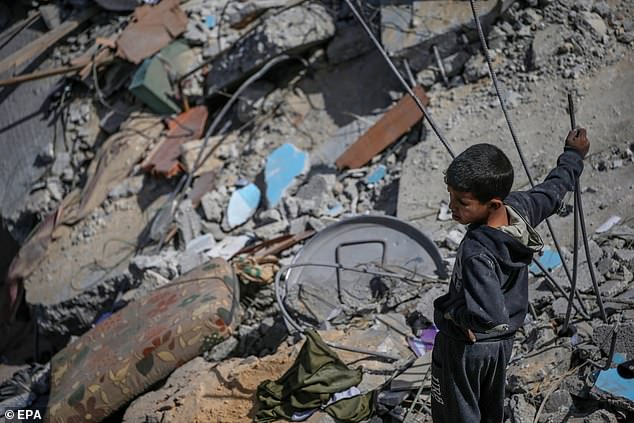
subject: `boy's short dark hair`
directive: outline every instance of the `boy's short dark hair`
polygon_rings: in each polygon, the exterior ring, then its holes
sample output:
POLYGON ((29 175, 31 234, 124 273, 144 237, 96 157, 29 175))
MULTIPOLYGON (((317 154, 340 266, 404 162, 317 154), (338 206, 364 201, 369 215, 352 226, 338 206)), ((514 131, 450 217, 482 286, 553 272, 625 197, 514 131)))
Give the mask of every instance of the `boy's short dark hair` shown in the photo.
POLYGON ((472 193, 476 199, 483 203, 496 197, 503 200, 509 193, 513 185, 514 173, 512 165, 502 150, 491 144, 481 143, 469 147, 452 161, 447 170, 445 180, 446 184, 456 191, 472 193))

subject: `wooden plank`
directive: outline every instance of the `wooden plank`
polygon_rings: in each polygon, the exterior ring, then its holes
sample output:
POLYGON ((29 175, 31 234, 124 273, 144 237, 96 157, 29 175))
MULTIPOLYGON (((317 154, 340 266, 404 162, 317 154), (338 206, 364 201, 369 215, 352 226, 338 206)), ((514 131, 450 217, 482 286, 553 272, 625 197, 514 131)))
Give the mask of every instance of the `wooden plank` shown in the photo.
POLYGON ((74 20, 67 21, 58 27, 44 34, 37 39, 22 48, 0 62, 0 75, 10 70, 14 71, 27 62, 35 58, 45 52, 57 42, 68 35, 96 13, 97 8, 89 8, 74 20))
MULTIPOLYGON (((423 118, 423 114, 418 108, 414 100, 408 95, 406 95, 350 147, 336 160, 336 165, 339 169, 348 168, 352 169, 361 167, 371 160, 374 156, 382 151, 397 140, 403 135, 410 130, 410 128, 423 118)), ((429 103, 429 100, 421 86, 415 86, 414 91, 417 96, 426 107, 429 103)))

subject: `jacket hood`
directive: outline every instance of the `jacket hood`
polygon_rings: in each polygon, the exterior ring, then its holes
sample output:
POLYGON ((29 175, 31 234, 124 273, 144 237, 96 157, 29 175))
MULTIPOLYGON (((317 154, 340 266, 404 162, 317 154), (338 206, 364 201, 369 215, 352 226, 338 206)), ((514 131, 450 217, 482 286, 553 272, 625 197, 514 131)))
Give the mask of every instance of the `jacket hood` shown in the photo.
POLYGON ((468 232, 465 236, 466 240, 478 243, 485 247, 487 251, 493 255, 500 265, 509 268, 518 268, 530 264, 534 253, 540 251, 544 245, 540 235, 513 207, 507 204, 506 205, 510 220, 510 224, 505 227, 495 228, 485 225, 471 225, 468 232))

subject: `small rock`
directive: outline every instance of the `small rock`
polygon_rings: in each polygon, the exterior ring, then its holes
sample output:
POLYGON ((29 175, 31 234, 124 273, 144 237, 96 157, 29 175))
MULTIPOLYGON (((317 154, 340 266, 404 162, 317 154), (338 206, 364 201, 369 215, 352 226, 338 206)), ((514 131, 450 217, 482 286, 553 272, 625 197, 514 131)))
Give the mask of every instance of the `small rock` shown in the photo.
POLYGON ((416 79, 419 84, 426 88, 433 86, 436 81, 436 72, 433 70, 428 68, 424 69, 416 75, 416 79))
POLYGON ((108 195, 109 199, 115 200, 127 197, 138 194, 142 190, 143 186, 144 177, 141 175, 133 177, 127 178, 118 185, 111 189, 108 195))
POLYGON ((536 10, 531 8, 527 8, 529 9, 525 9, 524 13, 523 13, 521 18, 527 25, 531 25, 536 24, 542 20, 542 16, 538 14, 536 10))
POLYGON ((174 219, 177 225, 182 240, 185 245, 195 238, 201 233, 202 227, 201 220, 193 207, 191 200, 187 199, 180 204, 175 214, 174 219))
POLYGON ((580 29, 589 31, 597 37, 603 37, 607 32, 607 27, 605 23, 601 17, 597 13, 584 11, 584 12, 579 13, 577 25, 581 28, 580 29))
POLYGON ((290 224, 289 232, 294 235, 297 234, 304 232, 309 219, 309 216, 301 216, 291 221, 290 224))
POLYGON ((285 220, 281 221, 278 221, 261 226, 254 229, 254 232, 257 237, 264 240, 271 239, 284 234, 286 232, 289 225, 285 220))
POLYGON ((618 41, 627 44, 634 42, 634 31, 629 31, 621 33, 617 37, 618 41))
POLYGON ((59 201, 64 197, 64 191, 61 182, 58 178, 48 178, 46 184, 46 189, 50 192, 51 196, 54 200, 59 201))
POLYGON ((207 256, 203 254, 192 251, 186 251, 177 257, 180 274, 185 274, 194 269, 200 266, 209 260, 207 256))
POLYGON ((166 279, 170 280, 178 276, 178 272, 175 251, 165 252, 158 255, 149 256, 141 255, 134 257, 131 261, 129 267, 130 272, 135 278, 143 280, 144 274, 146 271, 151 270, 157 273, 166 279))
POLYGON ((536 412, 535 407, 527 401, 523 395, 516 394, 511 397, 509 402, 510 414, 514 423, 533 423, 533 418, 536 412))
POLYGON ((483 54, 478 54, 471 57, 466 63, 464 68, 463 77, 465 81, 469 83, 474 82, 488 75, 488 68, 485 60, 483 54))
POLYGON ((611 9, 607 2, 603 1, 598 1, 600 2, 595 3, 592 9, 595 12, 604 18, 609 17, 611 13, 611 9))
POLYGON ((634 269, 634 250, 630 249, 615 249, 614 252, 616 259, 620 260, 622 262, 627 266, 633 269, 634 269))
POLYGON ((60 176, 70 167, 71 163, 71 157, 69 153, 65 152, 60 152, 62 153, 57 154, 55 161, 51 169, 51 174, 54 176, 60 176))
POLYGON ((560 297, 554 301, 551 307, 552 309, 553 317, 564 317, 566 314, 568 305, 568 301, 566 298, 560 297))
POLYGON ((308 221, 308 225, 314 230, 318 232, 324 229, 327 226, 321 220, 313 217, 310 217, 308 221))
POLYGON ((575 0, 573 3, 573 9, 579 11, 583 12, 584 11, 590 11, 592 7, 593 1, 594 0, 575 0))
POLYGON ((450 230, 446 237, 445 242, 446 247, 450 249, 451 250, 457 250, 464 237, 464 233, 458 230, 454 229, 450 230))
POLYGON ((239 342, 235 337, 232 336, 216 345, 210 350, 203 354, 206 361, 213 362, 218 362, 222 361, 228 357, 233 351, 238 346, 239 342))
POLYGON ((223 207, 224 197, 217 191, 213 191, 203 195, 201 199, 201 204, 205 218, 205 219, 209 221, 218 223, 222 221, 223 211, 223 207))
POLYGON ((558 389, 551 394, 548 400, 545 405, 544 412, 551 413, 559 411, 562 408, 569 409, 572 404, 572 398, 570 394, 567 390, 562 389, 558 389))

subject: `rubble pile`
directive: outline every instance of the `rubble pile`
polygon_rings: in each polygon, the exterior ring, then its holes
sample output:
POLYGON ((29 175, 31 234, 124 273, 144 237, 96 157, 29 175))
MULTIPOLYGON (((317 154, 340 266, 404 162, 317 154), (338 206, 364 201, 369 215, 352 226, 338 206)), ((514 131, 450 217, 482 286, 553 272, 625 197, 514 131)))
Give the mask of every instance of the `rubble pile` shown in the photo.
MULTIPOLYGON (((344 1, 221 0, 97 1, 22 2, 0 8, 0 135, 2 139, 0 209, 0 273, 0 412, 32 406, 53 415, 108 421, 249 421, 261 414, 256 396, 263 381, 280 379, 301 353, 301 327, 314 327, 347 367, 361 374, 357 391, 373 400, 371 422, 430 421, 430 372, 433 337, 433 300, 447 291, 447 277, 466 229, 452 222, 447 204, 427 201, 420 169, 441 174, 444 164, 417 105, 402 89, 344 1), (191 290, 207 278, 227 289, 226 297, 191 290), (89 366, 94 380, 65 389, 69 373, 89 377, 83 366, 89 366), (113 344, 91 349, 87 345, 105 334, 113 344), (418 225, 397 219, 407 207, 418 225), (413 159, 412 148, 426 147, 425 157, 413 159), (51 376, 50 393, 42 387, 43 373, 51 376), (135 352, 125 357, 123 343, 135 352)), ((507 422, 622 422, 634 418, 631 384, 615 368, 634 357, 630 318, 634 317, 634 221, 611 212, 613 204, 628 205, 633 185, 614 188, 618 199, 599 198, 600 182, 589 179, 583 183, 589 209, 610 212, 612 217, 589 231, 590 261, 580 254, 578 288, 584 314, 573 308, 573 334, 560 334, 568 306, 569 280, 561 262, 572 263, 571 244, 566 244, 561 258, 551 245, 537 258, 549 272, 548 276, 533 264, 529 280, 530 312, 516 338, 507 380, 506 417, 507 422), (595 272, 608 319, 602 321, 588 266, 595 272)), ((603 68, 627 61, 634 45, 633 8, 629 1, 491 0, 477 2, 491 56, 511 110, 530 103, 530 93, 548 81, 587 81, 603 68)), ((451 102, 458 87, 469 89, 469 97, 441 125, 449 131, 468 115, 486 116, 496 103, 468 2, 371 2, 362 2, 362 13, 423 104, 434 114, 451 102)), ((608 147, 589 156, 585 166, 602 174, 632 175, 634 143, 606 135, 608 147)), ((310 413, 310 422, 336 421, 323 407, 310 413)), ((627 126, 627 117, 614 110, 620 126, 627 126)), ((545 171, 550 164, 539 163, 533 167, 545 171)))

